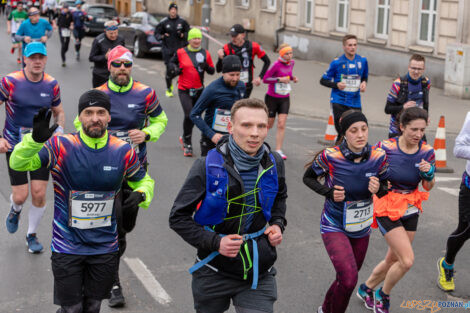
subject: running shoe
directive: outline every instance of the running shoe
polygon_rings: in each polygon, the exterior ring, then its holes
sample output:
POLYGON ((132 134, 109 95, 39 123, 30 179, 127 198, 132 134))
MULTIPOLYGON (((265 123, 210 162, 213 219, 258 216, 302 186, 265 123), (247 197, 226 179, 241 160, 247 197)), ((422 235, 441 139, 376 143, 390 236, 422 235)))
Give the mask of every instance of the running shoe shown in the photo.
POLYGON ((364 303, 365 307, 370 310, 374 310, 374 290, 369 288, 368 288, 364 283, 360 285, 356 294, 364 303))
POLYGON ((390 297, 385 295, 382 291, 382 288, 381 288, 374 292, 374 312, 377 313, 389 313, 390 301, 390 297))
POLYGON ((277 153, 281 156, 284 161, 285 159, 286 161, 287 157, 282 151, 283 150, 276 150, 277 153))
POLYGON ((171 98, 169 97, 174 97, 173 90, 173 85, 172 87, 166 90, 166 97, 171 98))
POLYGON ((114 285, 111 291, 111 295, 108 304, 109 307, 117 308, 118 307, 123 307, 125 304, 125 299, 122 293, 122 289, 119 283, 118 285, 114 285))
POLYGON ((13 53, 14 55, 15 49, 13 46, 10 51, 12 55, 13 53))
POLYGON ((31 253, 38 253, 42 252, 43 248, 43 245, 39 242, 35 233, 33 233, 26 236, 26 243, 28 247, 28 251, 31 253))
POLYGON ((322 306, 319 306, 317 310, 317 313, 323 313, 322 306))
POLYGON ((66 67, 66 63, 64 61, 62 64, 62 67, 66 67))
POLYGON ((444 291, 449 292, 447 291, 452 291, 455 289, 454 278, 453 280, 454 273, 454 269, 448 269, 443 266, 444 258, 440 258, 437 263, 438 270, 439 274, 437 282, 438 287, 444 291))
POLYGON ((193 153, 192 145, 184 143, 183 139, 180 135, 179 140, 182 147, 183 153, 183 155, 186 157, 192 157, 193 153))
POLYGON ((78 51, 76 54, 76 60, 79 61, 80 59, 80 54, 78 51))
POLYGON ((6 227, 9 233, 14 233, 17 231, 20 217, 21 210, 20 212, 15 212, 12 206, 8 215, 7 214, 6 223, 6 227))

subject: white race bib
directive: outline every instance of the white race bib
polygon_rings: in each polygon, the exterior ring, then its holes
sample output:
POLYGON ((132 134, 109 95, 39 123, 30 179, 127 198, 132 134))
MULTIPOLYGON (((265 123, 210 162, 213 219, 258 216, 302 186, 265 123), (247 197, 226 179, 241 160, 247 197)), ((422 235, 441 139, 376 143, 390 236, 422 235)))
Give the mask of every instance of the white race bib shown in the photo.
POLYGON ((349 201, 345 202, 344 213, 344 227, 347 232, 355 232, 360 231, 368 227, 372 224, 373 220, 373 213, 372 200, 361 200, 359 201, 349 201))
POLYGON ((20 127, 20 141, 22 141, 25 135, 32 132, 32 128, 24 127, 20 127))
POLYGON ((240 81, 241 81, 246 84, 247 83, 249 82, 249 71, 245 70, 246 71, 241 71, 240 74, 240 81))
POLYGON ((407 209, 402 217, 411 216, 409 215, 415 214, 420 212, 418 208, 417 207, 410 204, 408 204, 408 209, 407 209))
POLYGON ((345 83, 346 84, 346 88, 342 91, 349 92, 356 92, 359 90, 361 82, 360 76, 358 75, 342 75, 342 77, 341 81, 345 83))
POLYGON ((69 220, 69 226, 80 229, 90 229, 102 227, 111 226, 111 221, 114 203, 115 193, 114 191, 103 192, 97 191, 70 191, 69 220))
POLYGON ((114 131, 110 130, 109 132, 114 136, 115 136, 124 141, 128 143, 133 147, 137 154, 138 152, 139 154, 139 144, 137 144, 133 143, 133 142, 129 136, 129 135, 128 131, 114 131))
POLYGON ((69 37, 71 36, 71 32, 70 29, 65 28, 61 28, 61 36, 64 37, 69 37))
POLYGON ((279 95, 288 95, 291 91, 291 87, 290 83, 275 83, 275 93, 279 95))
POLYGON ((213 122, 212 129, 217 132, 227 133, 228 131, 227 127, 230 120, 231 114, 230 110, 218 109, 216 109, 214 113, 214 117, 213 122))

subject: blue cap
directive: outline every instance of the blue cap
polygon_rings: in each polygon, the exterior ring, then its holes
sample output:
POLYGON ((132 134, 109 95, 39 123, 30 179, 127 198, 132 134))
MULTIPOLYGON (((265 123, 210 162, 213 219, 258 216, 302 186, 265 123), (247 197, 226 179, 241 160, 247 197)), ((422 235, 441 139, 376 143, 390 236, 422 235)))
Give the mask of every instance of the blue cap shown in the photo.
POLYGON ((76 0, 75 3, 75 5, 83 4, 84 2, 81 0, 76 0))
POLYGON ((43 43, 39 42, 32 42, 28 44, 25 49, 24 54, 25 57, 29 57, 34 54, 41 54, 47 56, 47 51, 46 47, 43 43))

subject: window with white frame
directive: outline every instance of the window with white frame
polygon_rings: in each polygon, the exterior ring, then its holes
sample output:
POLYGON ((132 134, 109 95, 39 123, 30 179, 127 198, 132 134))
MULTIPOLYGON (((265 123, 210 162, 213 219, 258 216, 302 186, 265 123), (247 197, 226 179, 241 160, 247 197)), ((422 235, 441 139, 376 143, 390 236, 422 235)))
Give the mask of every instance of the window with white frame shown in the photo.
POLYGON ((249 7, 249 0, 241 0, 240 3, 241 1, 241 6, 245 7, 249 7))
POLYGON ((221 5, 225 5, 226 4, 226 0, 216 0, 215 3, 221 5))
POLYGON ((273 12, 277 10, 277 1, 275 0, 261 0, 261 9, 270 11, 274 11, 273 12))
POLYGON ((337 10, 336 29, 337 31, 346 32, 348 31, 348 24, 349 4, 349 0, 338 0, 337 3, 337 10))
POLYGON ((375 37, 380 38, 387 39, 388 35, 388 29, 390 10, 390 0, 377 0, 376 23, 375 33, 375 37))
POLYGON ((305 25, 310 27, 313 26, 313 9, 314 5, 313 0, 306 0, 305 3, 305 25))
POLYGON ((435 31, 437 12, 437 0, 421 0, 419 20, 419 33, 418 44, 433 45, 435 40, 435 31))

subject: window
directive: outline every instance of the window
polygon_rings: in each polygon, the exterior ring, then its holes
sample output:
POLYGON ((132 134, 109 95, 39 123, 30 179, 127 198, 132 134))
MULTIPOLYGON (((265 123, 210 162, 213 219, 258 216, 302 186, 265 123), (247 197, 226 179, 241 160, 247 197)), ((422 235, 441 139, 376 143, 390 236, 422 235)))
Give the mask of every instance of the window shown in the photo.
POLYGON ((306 0, 305 3, 305 25, 311 27, 313 24, 313 0, 306 0))
POLYGON ((249 7, 249 0, 235 0, 235 6, 247 8, 249 7))
POLYGON ((221 5, 225 5, 226 4, 226 0, 216 0, 215 3, 221 5))
POLYGON ((346 32, 347 32, 348 28, 348 18, 349 4, 349 0, 338 0, 337 3, 337 14, 336 27, 337 31, 346 32))
POLYGON ((277 9, 276 0, 266 0, 266 5, 268 10, 276 11, 275 10, 277 9))
POLYGON ((375 37, 385 39, 387 39, 388 35, 389 14, 390 12, 390 0, 377 0, 376 24, 375 35, 375 37))
POLYGON ((435 40, 435 28, 437 12, 437 0, 421 0, 420 12, 419 19, 419 33, 418 44, 433 45, 435 40))

